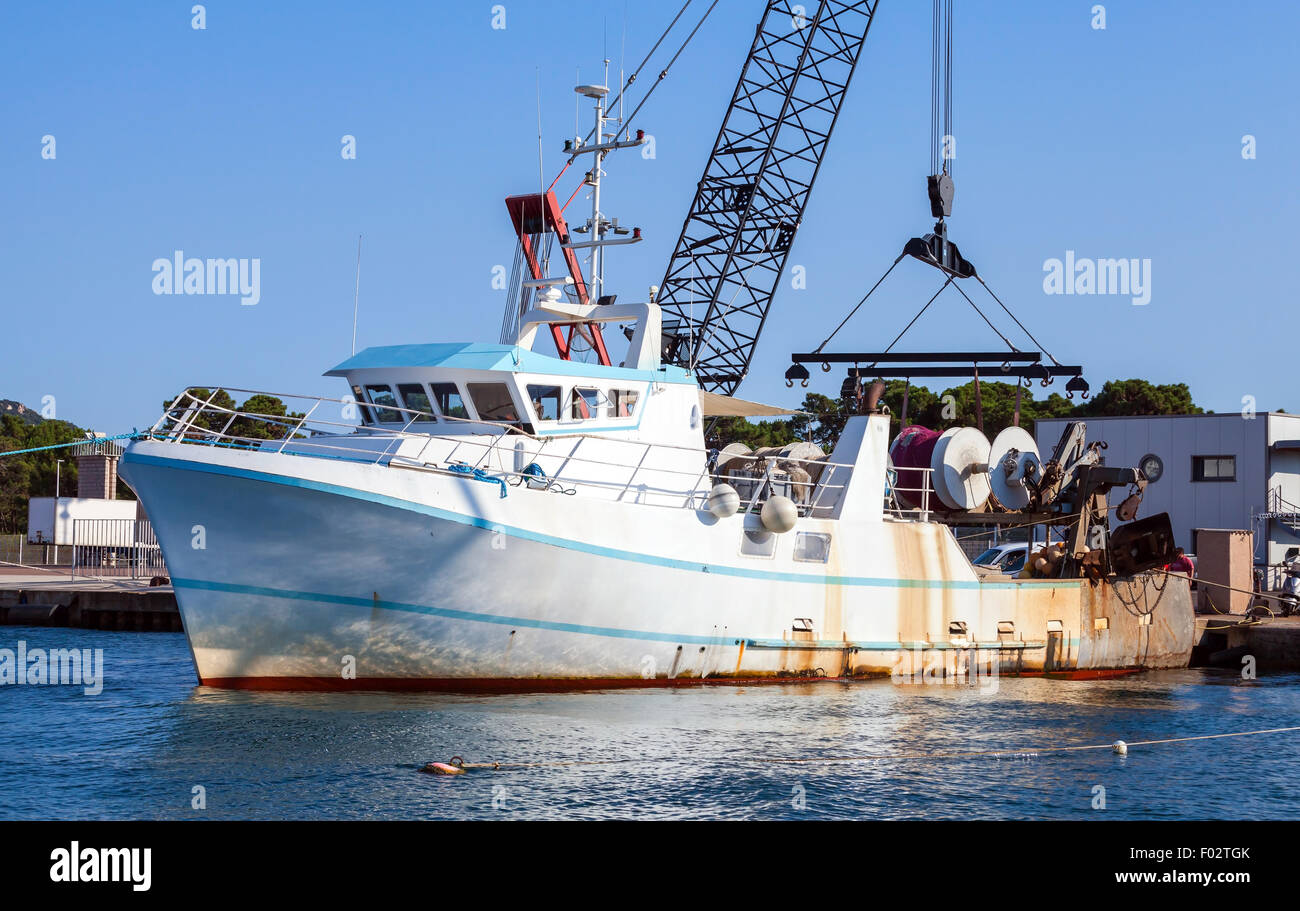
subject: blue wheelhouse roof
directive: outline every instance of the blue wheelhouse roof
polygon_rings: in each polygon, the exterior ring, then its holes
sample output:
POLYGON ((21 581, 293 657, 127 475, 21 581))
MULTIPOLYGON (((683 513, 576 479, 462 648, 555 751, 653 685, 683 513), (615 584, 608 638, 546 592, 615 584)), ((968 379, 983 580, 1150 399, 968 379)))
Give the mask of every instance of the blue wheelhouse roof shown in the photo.
POLYGON ((562 359, 542 354, 514 345, 475 343, 439 343, 369 347, 326 372, 325 376, 343 376, 355 370, 420 367, 502 371, 514 373, 533 373, 599 379, 623 379, 696 385, 696 381, 686 369, 676 366, 666 366, 651 370, 606 366, 562 359))

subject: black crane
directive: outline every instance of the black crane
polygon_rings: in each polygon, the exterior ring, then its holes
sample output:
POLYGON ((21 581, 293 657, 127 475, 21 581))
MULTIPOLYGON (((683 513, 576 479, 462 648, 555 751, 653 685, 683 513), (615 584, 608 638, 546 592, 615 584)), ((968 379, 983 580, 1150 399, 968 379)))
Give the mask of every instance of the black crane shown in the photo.
POLYGON ((692 368, 702 389, 731 395, 744 379, 870 27, 880 0, 823 0, 798 5, 787 0, 769 0, 657 296, 664 318, 665 360, 692 368))

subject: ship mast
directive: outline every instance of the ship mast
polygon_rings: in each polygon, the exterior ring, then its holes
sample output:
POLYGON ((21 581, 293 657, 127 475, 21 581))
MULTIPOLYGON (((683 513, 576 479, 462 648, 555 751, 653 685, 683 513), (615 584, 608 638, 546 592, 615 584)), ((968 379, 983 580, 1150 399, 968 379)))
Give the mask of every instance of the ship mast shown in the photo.
MULTIPOLYGON (((582 84, 575 87, 575 93, 593 99, 595 124, 591 134, 595 141, 589 145, 579 138, 566 142, 564 151, 570 155, 571 160, 582 154, 589 154, 593 156, 591 169, 586 173, 583 183, 591 188, 591 215, 585 225, 574 227, 573 233, 590 235, 590 240, 563 244, 565 250, 591 249, 590 283, 596 303, 609 302, 605 293, 605 260, 603 249, 607 246, 637 243, 642 239, 640 229, 631 229, 619 226, 618 219, 607 219, 601 210, 601 191, 604 159, 614 150, 639 146, 647 142, 643 131, 638 130, 635 138, 621 141, 617 139, 621 129, 611 133, 605 130, 611 122, 622 126, 621 117, 610 117, 606 109, 606 101, 609 91, 607 85, 582 84)), ((606 83, 610 60, 604 61, 606 83)))

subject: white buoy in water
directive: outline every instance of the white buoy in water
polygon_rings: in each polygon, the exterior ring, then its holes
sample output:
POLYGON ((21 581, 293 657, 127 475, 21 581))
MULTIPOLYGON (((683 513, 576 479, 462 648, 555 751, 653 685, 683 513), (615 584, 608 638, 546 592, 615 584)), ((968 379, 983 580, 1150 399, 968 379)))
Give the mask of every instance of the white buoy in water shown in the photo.
POLYGON ((711 490, 707 502, 708 511, 715 517, 720 519, 730 517, 738 511, 740 503, 739 494, 733 486, 727 483, 718 483, 711 490))
POLYGON ((1112 745, 1113 752, 1118 755, 1126 755, 1128 751, 1128 746, 1123 740, 1117 740, 1112 745))
POLYGON ((764 504, 761 510, 760 517, 762 524, 767 530, 777 533, 785 533, 794 528, 798 518, 797 507, 791 499, 785 496, 777 495, 769 498, 764 504))

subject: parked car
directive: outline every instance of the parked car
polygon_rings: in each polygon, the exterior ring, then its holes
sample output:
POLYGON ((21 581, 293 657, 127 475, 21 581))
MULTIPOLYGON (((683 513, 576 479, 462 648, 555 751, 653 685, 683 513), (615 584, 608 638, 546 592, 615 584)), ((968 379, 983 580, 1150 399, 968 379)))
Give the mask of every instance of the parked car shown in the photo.
POLYGON ((1018 574, 1023 568, 1029 552, 1029 545, 1025 542, 997 544, 991 547, 975 558, 972 564, 989 567, 1010 575, 1018 574))

